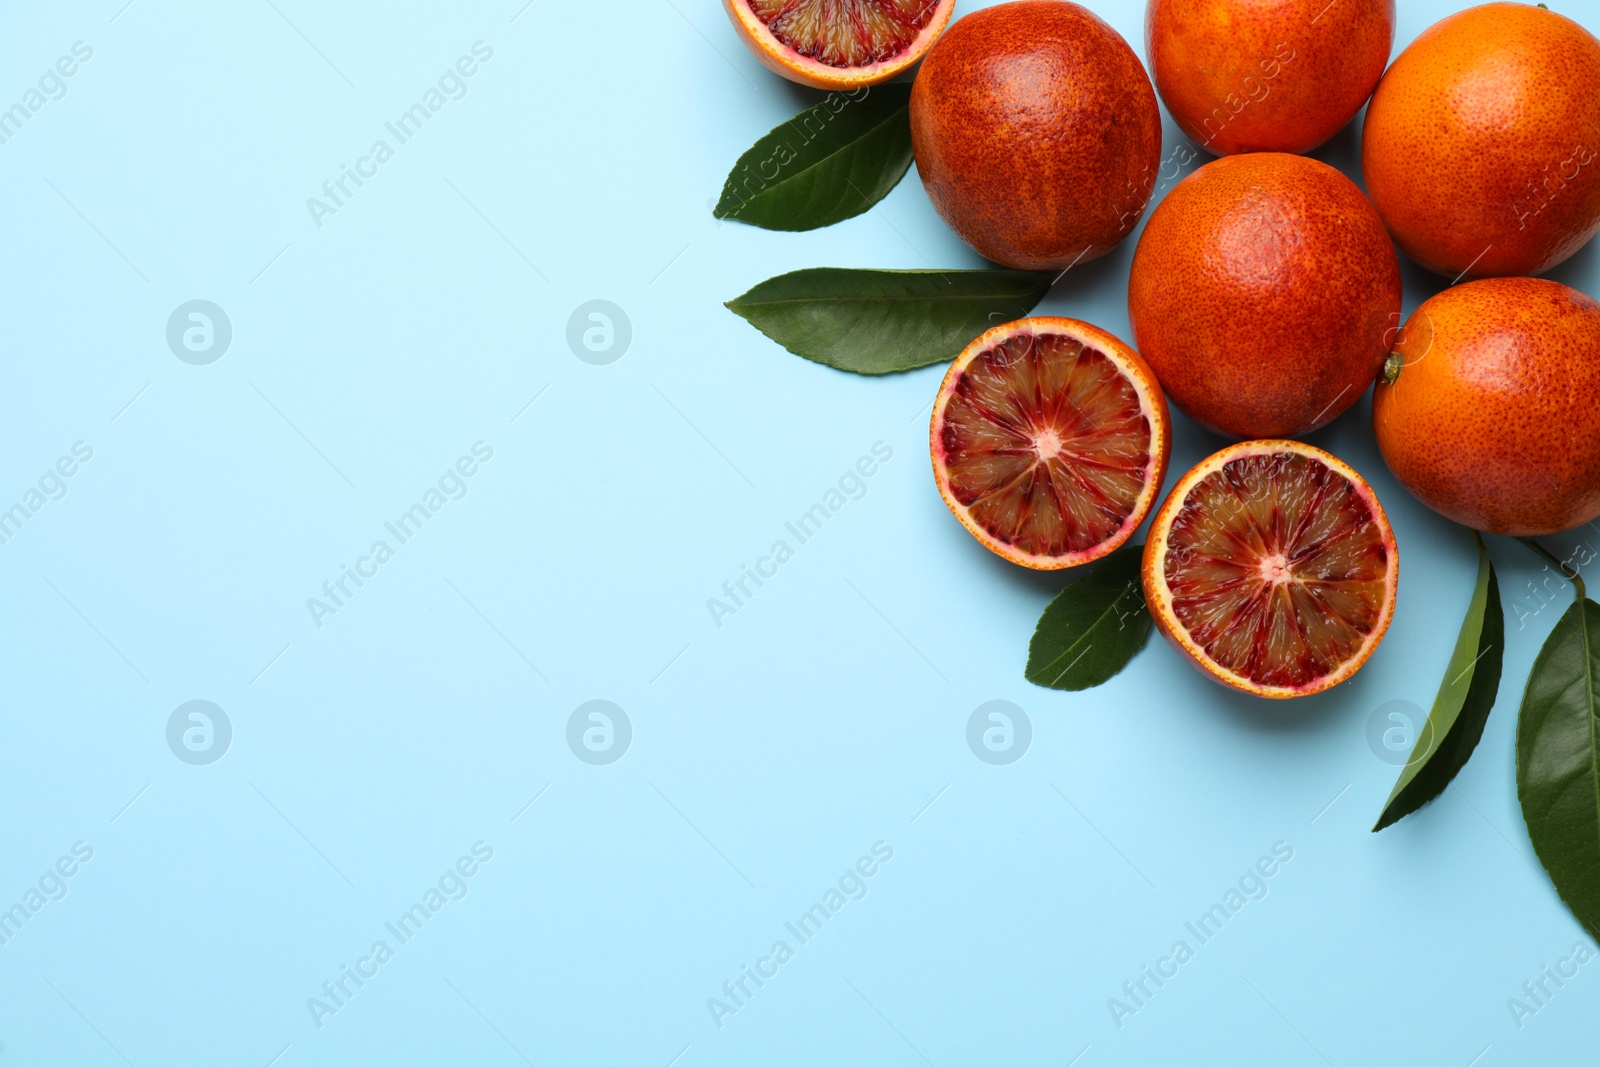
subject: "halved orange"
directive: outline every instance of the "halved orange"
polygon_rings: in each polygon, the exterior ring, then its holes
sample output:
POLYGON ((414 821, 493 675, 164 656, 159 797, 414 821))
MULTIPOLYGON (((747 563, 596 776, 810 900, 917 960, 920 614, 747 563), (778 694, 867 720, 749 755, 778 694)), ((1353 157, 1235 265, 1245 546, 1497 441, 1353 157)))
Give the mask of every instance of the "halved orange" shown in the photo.
POLYGON ((1209 678, 1236 689, 1269 698, 1290 698, 1321 692, 1349 678, 1363 665, 1384 636, 1395 610, 1399 553, 1389 522, 1372 488, 1355 470, 1325 451, 1295 440, 1240 442, 1209 457, 1180 479, 1153 518, 1142 561, 1142 584, 1151 615, 1161 633, 1209 678))
POLYGON ((1069 318, 1034 317, 991 328, 968 345, 945 374, 933 410, 929 444, 936 481, 947 506, 983 545, 1007 560, 1038 570, 1062 569, 1100 559, 1126 542, 1149 514, 1163 480, 1170 451, 1170 427, 1164 395, 1147 365, 1127 343, 1090 324, 1069 318))
POLYGON ((844 90, 886 82, 921 59, 949 22, 955 0, 724 0, 724 5, 742 39, 766 67, 794 82, 826 90, 844 90))

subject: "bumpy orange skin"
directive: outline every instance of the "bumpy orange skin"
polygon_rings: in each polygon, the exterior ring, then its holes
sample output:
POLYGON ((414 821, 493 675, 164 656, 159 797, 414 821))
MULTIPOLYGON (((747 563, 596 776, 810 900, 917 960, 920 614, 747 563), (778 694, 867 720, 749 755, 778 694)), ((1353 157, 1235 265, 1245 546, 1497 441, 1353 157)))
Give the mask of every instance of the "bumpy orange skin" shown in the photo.
POLYGON ((1600 303, 1567 286, 1538 278, 1484 279, 1446 289, 1420 306, 1403 329, 1394 351, 1405 361, 1393 383, 1376 386, 1373 413, 1376 441, 1396 479, 1430 508, 1457 522, 1487 532, 1517 536, 1541 536, 1569 529, 1600 517, 1600 303))
POLYGON ((1363 125, 1362 163, 1367 191, 1403 252, 1424 266, 1449 278, 1539 274, 1568 258, 1600 229, 1600 41, 1567 17, 1523 3, 1492 3, 1468 9, 1432 25, 1399 55, 1375 91, 1363 125))
POLYGON ((1287 440, 1260 440, 1235 443, 1203 460, 1177 482, 1152 519, 1141 561, 1141 586, 1157 631, 1197 670, 1222 686, 1270 699, 1291 699, 1322 692, 1349 679, 1362 667, 1381 642, 1393 620, 1398 590, 1398 547, 1386 514, 1374 491, 1358 472, 1327 452, 1302 442, 1287 440), (1260 686, 1223 668, 1208 657, 1187 633, 1173 614, 1163 571, 1169 531, 1194 485, 1235 458, 1244 455, 1288 451, 1310 456, 1339 472, 1352 483, 1373 514, 1390 564, 1386 577, 1386 595, 1382 610, 1364 649, 1335 672, 1306 687, 1260 686))
POLYGON ((1306 152, 1328 140, 1352 119, 1377 86, 1392 48, 1395 23, 1395 0, 1196 0, 1150 0, 1146 9, 1146 52, 1160 97, 1182 129, 1205 149, 1217 155, 1259 151, 1306 152))
POLYGON ((910 47, 886 61, 862 67, 833 67, 801 55, 778 39, 750 10, 743 0, 723 0, 723 6, 743 42, 765 67, 787 79, 803 85, 824 90, 845 91, 886 82, 911 67, 924 56, 946 27, 954 8, 955 0, 930 0, 938 4, 934 15, 910 47))
POLYGON ((974 12, 957 21, 928 54, 914 84, 910 106, 912 138, 919 173, 936 211, 970 245, 989 260, 1020 269, 1060 269, 1101 256, 1133 231, 1150 197, 1161 153, 1160 117, 1156 96, 1140 60, 1117 32, 1083 7, 1065 0, 1018 0, 974 12))
POLYGON ((1397 255, 1376 213, 1354 184, 1332 167, 1299 155, 1254 153, 1215 159, 1175 186, 1152 214, 1134 254, 1129 281, 1129 310, 1136 346, 1155 371, 1170 399, 1190 417, 1219 433, 1238 438, 1296 437, 1324 425, 1356 402, 1381 369, 1388 351, 1387 336, 1400 321, 1401 285, 1397 255))

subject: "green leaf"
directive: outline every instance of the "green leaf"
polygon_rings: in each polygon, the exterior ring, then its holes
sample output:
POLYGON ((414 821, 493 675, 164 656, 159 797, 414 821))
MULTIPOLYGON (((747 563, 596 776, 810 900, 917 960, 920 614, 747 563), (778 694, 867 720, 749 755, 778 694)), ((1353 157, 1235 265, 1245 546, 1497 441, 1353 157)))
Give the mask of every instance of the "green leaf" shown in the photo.
POLYGON ((879 85, 857 100, 837 92, 766 134, 739 158, 729 175, 714 213, 717 218, 731 218, 771 230, 800 231, 823 227, 863 213, 889 193, 907 172, 913 158, 908 111, 910 88, 908 84, 879 85))
POLYGON ((950 361, 973 339, 989 328, 1027 315, 1044 295, 1054 277, 1050 272, 1001 270, 908 271, 809 268, 767 279, 725 305, 794 354, 843 370, 864 374, 885 374, 950 361))
POLYGON ((1600 937, 1600 605, 1585 597, 1580 585, 1578 599, 1559 620, 1533 664, 1521 708, 1517 734, 1517 786, 1523 814, 1534 849, 1559 894, 1591 937, 1600 937))
POLYGON ((1030 644, 1025 676, 1029 681, 1042 686, 1073 691, 1096 687, 1120 672, 1147 641, 1153 624, 1142 594, 1139 573, 1143 546, 1126 546, 1091 566, 1087 574, 1063 589, 1044 610, 1030 644))
POLYGON ((1498 692, 1504 649, 1504 619, 1497 578, 1482 538, 1475 534, 1479 553, 1479 565, 1474 590, 1454 649, 1427 720, 1372 832, 1381 831, 1440 795, 1468 760, 1479 741, 1498 692))

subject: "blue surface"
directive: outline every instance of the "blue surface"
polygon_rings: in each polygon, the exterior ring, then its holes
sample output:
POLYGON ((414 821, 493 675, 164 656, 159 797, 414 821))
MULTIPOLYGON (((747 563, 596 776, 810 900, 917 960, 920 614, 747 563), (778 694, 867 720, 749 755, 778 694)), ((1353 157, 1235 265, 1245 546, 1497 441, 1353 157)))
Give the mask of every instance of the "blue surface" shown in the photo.
MULTIPOLYGON (((0 549, 5 616, 0 905, 39 903, 0 949, 0 1065, 228 1063, 954 1064, 1568 1062, 1592 1046, 1600 967, 1590 962, 1519 1028, 1506 1003, 1585 940, 1534 862, 1514 796, 1512 745, 1521 680, 1566 597, 1516 544, 1494 543, 1507 609, 1506 680, 1480 749, 1443 799, 1378 837, 1367 832, 1396 775, 1368 744, 1368 723, 1390 701, 1430 703, 1472 585, 1471 539, 1399 490, 1373 449, 1367 401, 1315 436, 1374 482, 1403 546, 1400 608, 1385 644, 1350 684, 1284 707, 1213 687, 1158 641, 1104 688, 1063 695, 1020 677, 1033 622, 1064 577, 1024 573, 988 555, 946 512, 931 482, 924 435, 939 369, 864 381, 790 357, 720 305, 762 278, 802 266, 979 266, 909 178, 872 213, 820 232, 782 235, 715 221, 708 210, 731 163, 753 139, 816 98, 761 69, 711 0, 421 4, 108 0, 9 9, 0 36, 1 104, 17 100, 80 41, 93 53, 0 149, 7 217, 0 507, 42 485, 41 506, 0 549), (706 605, 873 450, 851 500, 718 627, 706 605), (993 766, 967 747, 968 718, 991 699, 1024 708, 1032 738, 1021 760, 993 766), (593 299, 620 306, 632 332, 621 359, 586 362, 568 344, 569 318, 593 299), (168 346, 168 318, 195 299, 223 308, 232 338, 217 360, 218 334, 168 346), (1119 1026, 1108 1003, 1183 940, 1193 954, 1119 1026), (1253 898, 1204 944, 1186 928, 1238 886, 1253 898), (316 219, 306 200, 358 165, 371 176, 316 219), (433 88, 441 106, 404 144, 385 128, 433 88), (386 528, 433 490, 439 507, 403 540, 386 528), (835 901, 839 909, 804 940, 784 925, 835 901), (333 600, 322 590, 348 567, 370 575, 333 600), (732 999, 746 966, 773 975, 732 999)), ((1040 312, 1084 317, 1125 337, 1129 243, 1057 284, 1040 312)), ((1179 417, 1172 477, 1220 443, 1179 417)), ((1142 6, 1123 0, 1093 7, 1140 48, 1142 6)), ((1551 276, 1600 291, 1594 244, 1551 276)), ((1453 5, 1402 3, 1400 46, 1453 5)), ((1316 153, 1356 177, 1357 131, 1316 153)), ((1407 266, 1407 312, 1443 282, 1407 266)))

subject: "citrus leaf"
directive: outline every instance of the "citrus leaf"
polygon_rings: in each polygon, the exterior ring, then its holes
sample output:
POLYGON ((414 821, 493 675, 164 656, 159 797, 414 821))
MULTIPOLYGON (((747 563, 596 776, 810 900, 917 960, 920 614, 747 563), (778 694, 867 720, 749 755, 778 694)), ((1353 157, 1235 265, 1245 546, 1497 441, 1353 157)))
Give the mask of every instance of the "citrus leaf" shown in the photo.
POLYGON ((862 374, 892 373, 952 360, 973 339, 988 328, 1027 315, 1049 289, 1052 273, 1007 270, 905 271, 808 268, 767 279, 725 305, 792 353, 836 368, 862 374))
POLYGON ((1479 565, 1474 590, 1451 657, 1427 720, 1372 832, 1381 831, 1440 795, 1468 760, 1477 745, 1497 695, 1502 668, 1504 644, 1504 619, 1497 578, 1482 538, 1475 534, 1479 553, 1479 565))
POLYGON ((1100 685, 1118 673, 1147 642, 1153 624, 1142 595, 1139 572, 1143 546, 1127 546, 1091 566, 1087 574, 1063 589, 1044 610, 1030 644, 1025 677, 1039 686, 1076 691, 1100 685))
POLYGON ((826 226, 863 213, 888 194, 905 175, 913 159, 908 112, 910 85, 898 84, 875 87, 858 99, 837 92, 766 134, 741 156, 729 174, 713 214, 772 230, 801 231, 826 226))
POLYGON ((1600 937, 1600 605, 1585 597, 1580 586, 1578 599, 1559 620, 1533 663, 1520 712, 1516 746, 1518 795, 1532 845, 1558 893, 1591 937, 1600 937))

